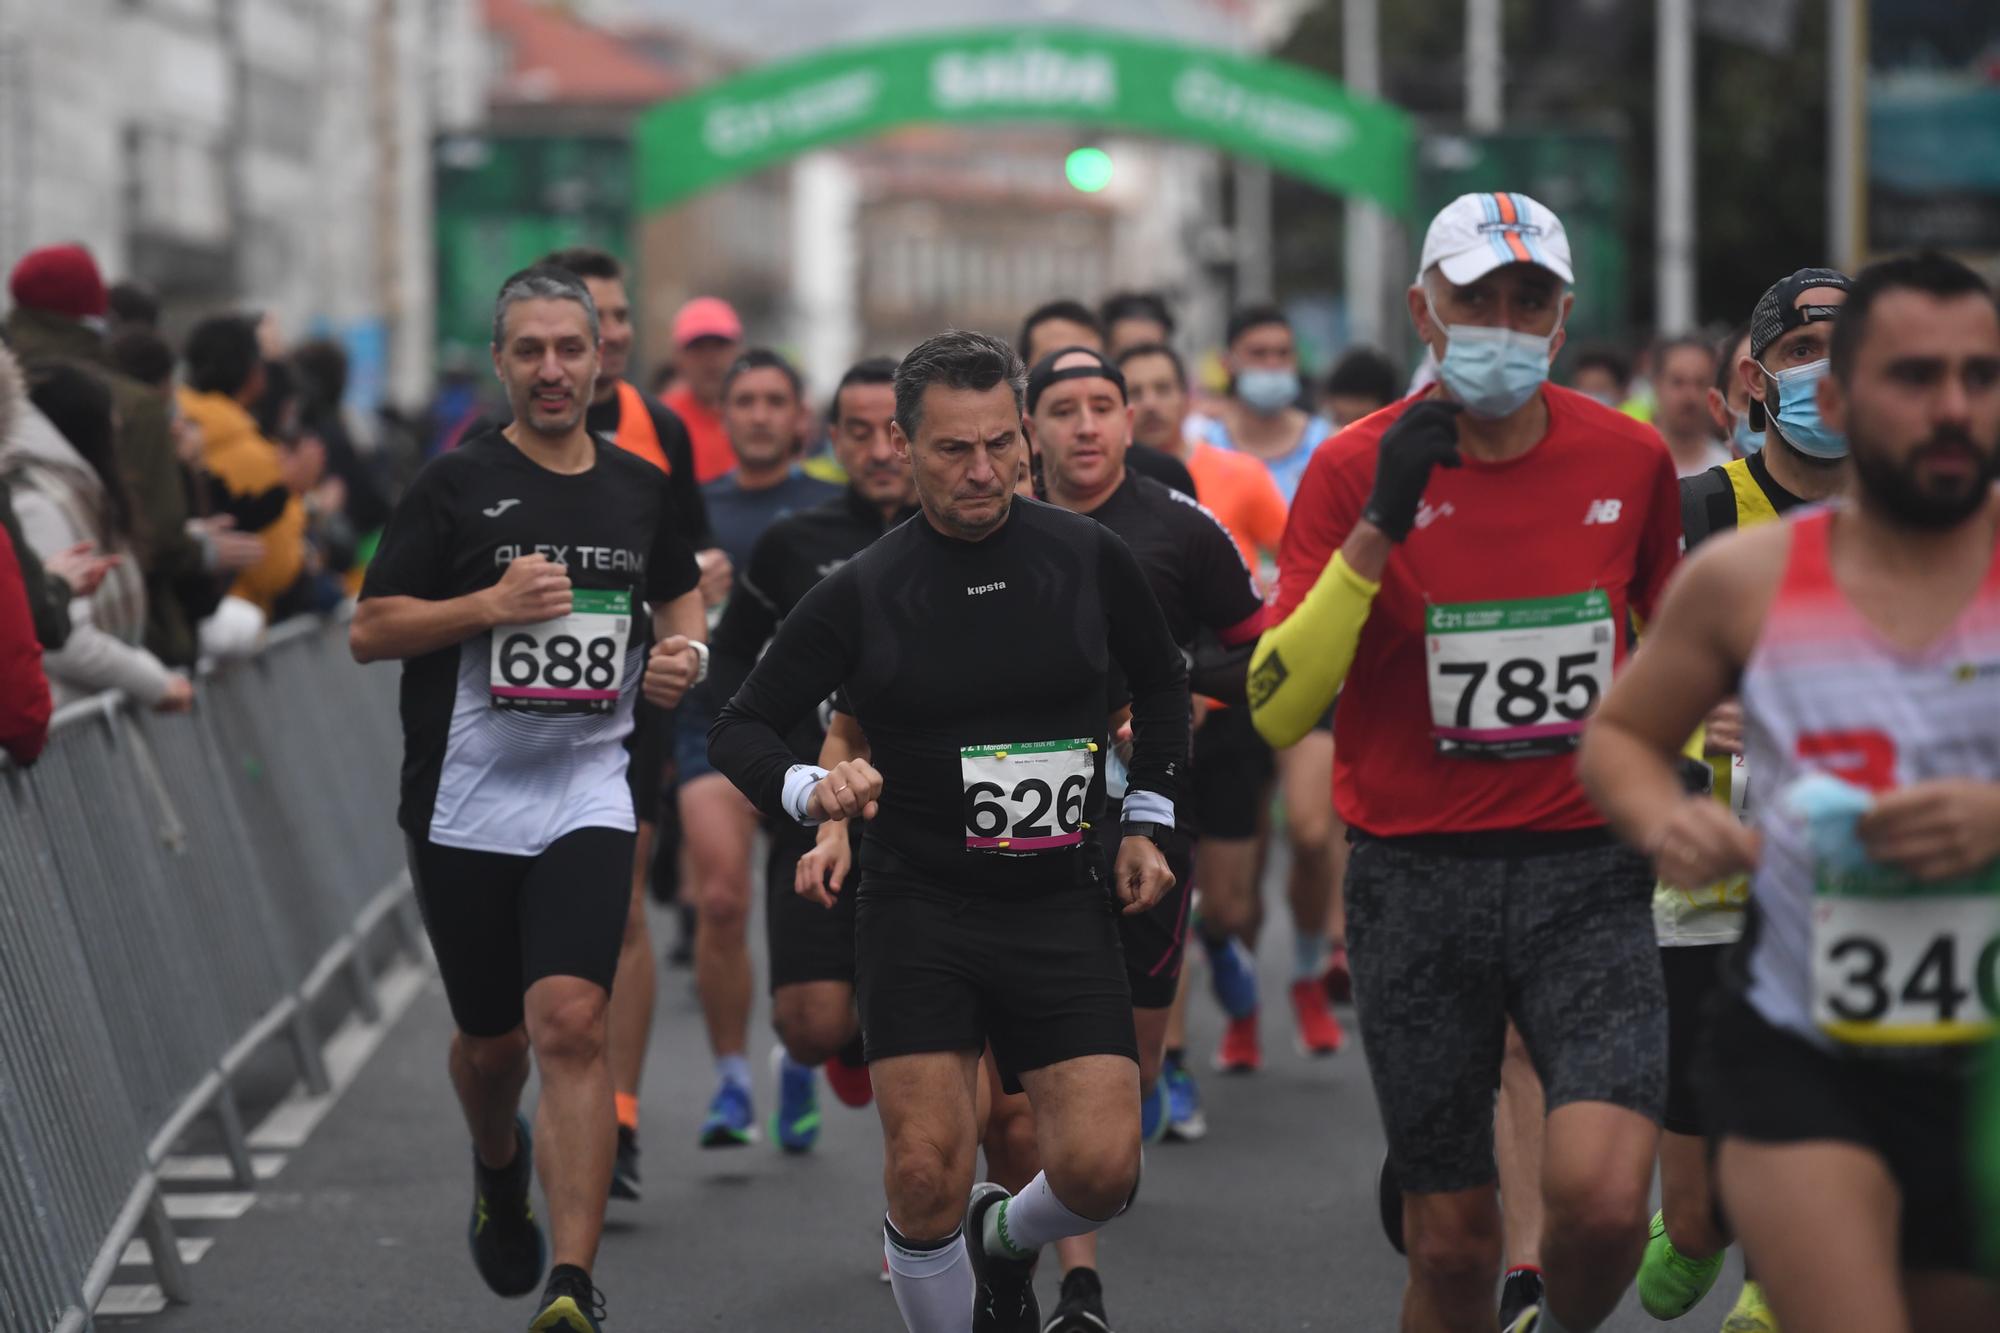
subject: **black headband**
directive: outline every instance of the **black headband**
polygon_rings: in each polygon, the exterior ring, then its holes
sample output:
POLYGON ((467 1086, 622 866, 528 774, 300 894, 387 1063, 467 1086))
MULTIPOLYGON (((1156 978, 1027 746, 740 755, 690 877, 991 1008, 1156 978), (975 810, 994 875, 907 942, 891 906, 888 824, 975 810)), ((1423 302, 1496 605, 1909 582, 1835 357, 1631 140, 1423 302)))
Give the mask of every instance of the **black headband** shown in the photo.
POLYGON ((1129 401, 1125 379, 1116 365, 1097 350, 1080 346, 1071 346, 1056 350, 1038 361, 1029 374, 1026 386, 1026 405, 1030 416, 1035 411, 1040 398, 1047 388, 1056 382, 1078 379, 1106 379, 1118 389, 1121 401, 1129 401), (1095 366, 1077 365, 1058 370, 1054 368, 1058 361, 1077 353, 1085 354, 1097 359, 1095 366))

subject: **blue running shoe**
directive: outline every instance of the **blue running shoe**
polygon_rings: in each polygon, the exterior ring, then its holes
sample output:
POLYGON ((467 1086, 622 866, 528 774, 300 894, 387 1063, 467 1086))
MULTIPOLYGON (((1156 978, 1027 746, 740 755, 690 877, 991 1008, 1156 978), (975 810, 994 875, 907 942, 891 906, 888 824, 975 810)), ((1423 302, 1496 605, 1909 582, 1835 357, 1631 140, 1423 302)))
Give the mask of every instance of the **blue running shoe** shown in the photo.
POLYGON ((1233 937, 1226 937, 1220 942, 1203 941, 1210 966, 1212 991, 1217 1002, 1230 1019, 1240 1021, 1256 1013, 1259 1003, 1257 979, 1252 959, 1240 941, 1233 937))
POLYGON ((1142 1123, 1142 1143, 1149 1145, 1157 1144, 1163 1139, 1168 1125, 1169 1099, 1166 1081, 1164 1076, 1158 1079, 1151 1095, 1142 1094, 1141 1105, 1142 1123))
POLYGON ((749 1090, 724 1080, 713 1098, 701 1132, 700 1145, 705 1148, 718 1148, 748 1146, 756 1137, 754 1110, 749 1090))
POLYGON ((788 1058, 782 1046, 773 1050, 772 1065, 779 1088, 779 1103, 771 1123, 771 1136, 784 1152, 791 1154, 802 1154, 812 1151, 822 1127, 816 1092, 817 1080, 814 1068, 797 1064, 788 1058))
POLYGON ((1172 1141, 1193 1142, 1205 1136, 1207 1129, 1198 1084, 1182 1064, 1174 1061, 1163 1068, 1160 1083, 1166 1089, 1168 1110, 1165 1138, 1172 1141))

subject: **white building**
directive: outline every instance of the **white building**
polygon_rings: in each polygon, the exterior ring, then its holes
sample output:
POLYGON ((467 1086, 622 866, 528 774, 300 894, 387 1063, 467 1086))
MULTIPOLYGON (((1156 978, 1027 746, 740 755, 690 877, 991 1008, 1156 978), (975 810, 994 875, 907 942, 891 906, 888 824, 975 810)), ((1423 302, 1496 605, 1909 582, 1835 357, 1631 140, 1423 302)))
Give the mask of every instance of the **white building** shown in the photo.
POLYGON ((379 367, 387 374, 379 392, 392 402, 418 403, 430 389, 433 249, 429 156, 435 134, 472 126, 482 112, 485 65, 474 0, 0 0, 0 266, 39 244, 75 239, 91 247, 109 278, 136 277, 158 288, 174 317, 229 304, 272 311, 291 336, 327 332, 348 339, 362 374, 379 367))

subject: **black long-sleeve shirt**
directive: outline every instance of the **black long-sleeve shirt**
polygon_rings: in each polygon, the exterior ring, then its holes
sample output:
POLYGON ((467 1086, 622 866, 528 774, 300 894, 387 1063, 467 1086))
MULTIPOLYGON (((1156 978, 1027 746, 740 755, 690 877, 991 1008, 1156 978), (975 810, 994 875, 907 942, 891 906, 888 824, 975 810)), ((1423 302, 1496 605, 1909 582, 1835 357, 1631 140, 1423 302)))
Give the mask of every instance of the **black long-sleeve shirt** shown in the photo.
MULTIPOLYGON (((893 866, 966 891, 1035 891, 1084 881, 1085 826, 1103 816, 1107 678, 1115 663, 1131 684, 1136 736, 1126 814, 1168 823, 1189 744, 1186 667, 1146 578, 1125 542, 1092 519, 1017 497, 1002 528, 981 542, 950 539, 920 516, 896 528, 807 591, 710 732, 710 761, 767 814, 790 820, 786 780, 797 763, 785 735, 838 688, 867 736, 884 784, 880 813, 864 831, 863 870, 893 866)), ((795 801, 807 779, 791 779, 795 801)))

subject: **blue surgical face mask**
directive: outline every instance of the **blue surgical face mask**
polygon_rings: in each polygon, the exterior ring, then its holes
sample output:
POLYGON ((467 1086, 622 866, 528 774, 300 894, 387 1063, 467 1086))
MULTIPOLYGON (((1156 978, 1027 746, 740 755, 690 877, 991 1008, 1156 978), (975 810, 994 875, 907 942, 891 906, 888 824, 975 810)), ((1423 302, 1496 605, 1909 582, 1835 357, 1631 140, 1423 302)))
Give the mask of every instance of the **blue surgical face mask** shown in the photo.
MULTIPOLYGON (((1823 359, 1777 372, 1764 372, 1779 391, 1774 423, 1784 440, 1802 453, 1815 458, 1831 460, 1847 457, 1848 445, 1845 436, 1828 428, 1821 420, 1816 388, 1829 370, 1829 360, 1823 359)), ((1770 414, 1768 401, 1765 410, 1770 414)))
POLYGON ((1763 449, 1765 442, 1765 434, 1750 427, 1748 410, 1737 417, 1732 433, 1732 441, 1737 452, 1742 456, 1747 457, 1763 449))
POLYGON ((1236 396, 1260 416, 1274 416, 1295 404, 1300 392, 1300 379, 1295 369, 1250 368, 1238 372, 1235 381, 1236 396))
POLYGON ((1446 332, 1447 346, 1439 365, 1441 379, 1451 396, 1475 416, 1493 419, 1508 417, 1528 402, 1547 379, 1554 331, 1547 335, 1536 335, 1506 328, 1443 324, 1425 291, 1432 321, 1446 332))

